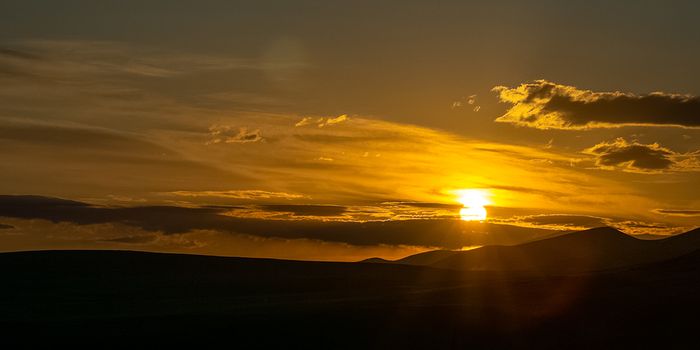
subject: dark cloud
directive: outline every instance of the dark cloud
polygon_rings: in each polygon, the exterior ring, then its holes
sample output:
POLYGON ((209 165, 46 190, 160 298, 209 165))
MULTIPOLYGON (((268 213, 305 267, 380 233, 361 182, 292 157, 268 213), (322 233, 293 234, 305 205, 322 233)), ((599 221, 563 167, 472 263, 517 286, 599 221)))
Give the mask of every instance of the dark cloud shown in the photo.
POLYGON ((99 207, 74 201, 34 196, 18 196, 2 195, 0 199, 0 216, 27 219, 42 219, 57 222, 68 222, 80 225, 107 223, 117 223, 138 227, 145 230, 170 234, 185 233, 194 230, 213 230, 258 236, 291 239, 308 239, 344 243, 361 246, 378 245, 404 245, 438 247, 449 249, 457 249, 467 246, 495 244, 514 244, 552 234, 552 230, 547 230, 479 222, 467 222, 451 219, 351 222, 312 220, 277 220, 233 217, 225 215, 226 210, 211 208, 192 208, 165 206, 133 207, 99 207))
POLYGON ((553 215, 537 215, 521 218, 521 221, 537 225, 548 225, 567 226, 591 228, 604 226, 608 225, 608 220, 604 218, 590 216, 572 215, 555 214, 553 215))
POLYGON ((443 209, 451 209, 458 210, 463 207, 461 204, 434 203, 428 202, 410 202, 406 201, 404 202, 385 202, 381 204, 390 205, 396 205, 413 207, 420 208, 443 209))
POLYGON ((573 86, 562 85, 544 80, 538 80, 531 83, 526 83, 514 88, 500 86, 493 89, 499 93, 500 101, 512 104, 511 108, 502 116, 496 119, 496 121, 543 129, 582 129, 602 127, 614 127, 624 125, 671 125, 689 127, 700 127, 700 97, 657 92, 643 95, 619 92, 597 92, 579 89, 573 86))
POLYGON ((17 209, 17 213, 21 212, 22 210, 33 206, 39 210, 52 208, 59 209, 64 209, 80 207, 89 207, 88 204, 76 201, 50 197, 27 195, 0 195, 0 209, 3 213, 12 212, 17 209))
MULTIPOLYGON (((612 227, 629 234, 637 236, 641 234, 652 235, 668 235, 687 231, 690 227, 678 226, 664 223, 640 221, 634 221, 620 217, 602 217, 586 215, 564 214, 533 214, 531 215, 520 215, 501 220, 498 222, 509 223, 533 227, 548 228, 560 230, 576 230, 593 228, 607 226, 612 227)), ((645 238, 654 238, 650 236, 645 238)))
POLYGON ((127 243, 128 244, 143 244, 150 243, 156 240, 158 236, 152 235, 137 235, 135 236, 127 236, 110 239, 102 240, 104 242, 127 243))
POLYGON ((343 206, 329 205, 259 205, 257 207, 266 211, 279 212, 292 213, 293 216, 339 216, 346 212, 347 208, 343 206))
POLYGON ((88 224, 113 223, 120 223, 140 227, 147 230, 160 231, 167 233, 179 233, 186 232, 218 217, 219 210, 211 208, 190 208, 166 206, 136 207, 99 207, 75 201, 39 196, 24 196, 0 195, 0 216, 27 219, 43 219, 55 222, 70 222, 83 225, 88 224))
POLYGON ((638 172, 652 172, 672 169, 677 170, 697 170, 696 166, 697 154, 681 154, 663 147, 656 143, 652 144, 643 144, 635 142, 629 142, 622 138, 609 142, 603 142, 584 150, 583 153, 595 156, 596 167, 609 169, 620 168, 627 171, 638 172))
POLYGON ((11 225, 5 224, 0 223, 0 229, 11 229, 15 228, 15 227, 11 225))
POLYGON ((596 165, 603 167, 614 167, 626 164, 628 168, 642 170, 658 170, 667 169, 671 167, 673 163, 672 157, 675 153, 668 149, 662 147, 657 144, 649 144, 629 143, 623 139, 618 139, 612 142, 603 142, 585 150, 584 153, 590 154, 596 156, 596 165))

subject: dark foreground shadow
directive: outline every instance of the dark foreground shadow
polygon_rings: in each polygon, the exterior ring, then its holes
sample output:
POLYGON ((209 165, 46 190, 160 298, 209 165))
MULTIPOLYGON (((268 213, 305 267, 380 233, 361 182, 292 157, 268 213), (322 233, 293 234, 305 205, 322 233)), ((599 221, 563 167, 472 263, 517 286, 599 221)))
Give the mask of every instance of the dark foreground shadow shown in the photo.
POLYGON ((662 262, 603 272, 558 276, 523 273, 451 271, 426 267, 388 264, 304 262, 109 251, 52 251, 0 254, 2 277, 0 292, 0 333, 6 344, 68 343, 98 346, 120 344, 192 345, 221 344, 227 347, 330 348, 573 348, 688 347, 697 342, 700 305, 700 253, 696 252, 662 262))

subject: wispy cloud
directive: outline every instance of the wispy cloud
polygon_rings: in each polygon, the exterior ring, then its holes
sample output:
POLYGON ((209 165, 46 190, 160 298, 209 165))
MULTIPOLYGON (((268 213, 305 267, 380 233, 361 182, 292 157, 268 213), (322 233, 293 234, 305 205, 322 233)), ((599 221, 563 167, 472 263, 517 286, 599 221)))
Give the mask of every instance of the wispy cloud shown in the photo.
POLYGON ((238 127, 223 125, 214 125, 209 128, 211 139, 206 144, 229 143, 242 143, 261 142, 265 141, 259 128, 258 129, 250 131, 245 127, 238 127))
POLYGON ((319 128, 338 124, 345 122, 349 119, 347 115, 340 115, 340 116, 333 118, 329 117, 322 120, 320 122, 318 125, 319 128))
POLYGON ((0 49, 0 59, 4 57, 5 61, 0 61, 5 64, 11 64, 18 68, 27 68, 38 69, 35 73, 41 76, 66 76, 78 73, 89 74, 106 74, 122 73, 152 77, 170 77, 176 75, 190 73, 194 71, 211 71, 237 69, 266 69, 263 65, 254 60, 210 55, 193 54, 180 52, 175 53, 150 47, 140 46, 113 41, 69 40, 29 40, 14 43, 0 49))
POLYGON ((300 127, 311 124, 314 118, 310 117, 303 117, 301 120, 296 123, 295 122, 295 127, 300 127))
POLYGON ((696 217, 700 216, 700 210, 694 209, 655 209, 654 212, 663 215, 673 216, 686 217, 696 217))
POLYGON ((473 112, 478 112, 481 108, 481 106, 477 104, 477 95, 470 95, 466 97, 465 97, 453 102, 451 106, 452 109, 457 109, 461 108, 466 107, 470 108, 473 112))
POLYGON ((319 128, 322 128, 342 123, 347 121, 350 119, 346 114, 335 117, 304 117, 296 123, 295 122, 295 127, 301 127, 314 124, 319 128))
POLYGON ((228 190, 226 191, 173 191, 168 193, 178 196, 191 197, 213 197, 237 199, 247 199, 251 200, 268 199, 285 199, 287 200, 304 198, 304 195, 283 192, 279 192, 259 190, 228 190))

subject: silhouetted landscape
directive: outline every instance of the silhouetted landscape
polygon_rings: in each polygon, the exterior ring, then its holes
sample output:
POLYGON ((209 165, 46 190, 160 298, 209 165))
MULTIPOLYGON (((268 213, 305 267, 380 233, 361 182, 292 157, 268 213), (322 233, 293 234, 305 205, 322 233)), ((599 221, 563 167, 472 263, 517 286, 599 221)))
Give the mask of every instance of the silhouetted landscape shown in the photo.
POLYGON ((105 342, 125 342, 147 339, 155 342, 206 341, 224 336, 239 346, 322 347, 326 348, 443 347, 527 348, 665 346, 696 340, 700 265, 698 230, 659 241, 641 241, 609 228, 599 228, 508 247, 484 247, 468 251, 434 254, 426 253, 390 263, 339 263, 217 257, 120 251, 39 251, 0 254, 3 276, 1 326, 6 339, 40 342, 77 339, 105 342))
POLYGON ((365 1, 272 0, 0 0, 0 343, 2 348, 122 347, 312 349, 534 349, 697 348, 700 311, 700 42, 700 1, 397 0, 365 1))

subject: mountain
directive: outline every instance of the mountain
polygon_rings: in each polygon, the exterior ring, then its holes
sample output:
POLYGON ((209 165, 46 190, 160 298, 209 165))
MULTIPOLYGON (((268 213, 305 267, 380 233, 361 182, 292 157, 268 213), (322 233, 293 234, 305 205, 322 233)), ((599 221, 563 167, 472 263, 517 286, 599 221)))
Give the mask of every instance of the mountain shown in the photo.
MULTIPOLYGON (((411 349, 416 348, 445 349, 463 348, 500 349, 683 348, 697 340, 697 318, 700 308, 697 298, 700 292, 700 250, 665 261, 608 271, 546 276, 463 271, 397 264, 339 263, 220 257, 117 251, 41 251, 0 254, 3 287, 0 291, 0 336, 10 349, 14 343, 26 347, 61 343, 80 344, 105 344, 212 345, 227 341, 240 348, 411 349)), ((595 243, 608 248, 635 242, 615 231, 596 230, 572 235, 555 246, 595 243)), ((530 249, 542 252, 552 243, 533 242, 530 249)), ((688 236, 673 240, 684 244, 696 238, 688 236)))
POLYGON ((417 254, 393 262, 408 265, 418 265, 461 270, 504 271, 524 271, 546 273, 570 273, 618 268, 668 259, 700 249, 700 229, 659 240, 640 240, 609 227, 602 227, 566 234, 513 246, 487 246, 467 251, 449 251, 439 250, 417 254))
POLYGON ((409 265, 413 265, 428 266, 459 253, 459 251, 443 250, 435 250, 416 254, 401 259, 393 262, 397 263, 409 265))
POLYGON ((370 258, 360 261, 362 263, 392 263, 392 261, 385 259, 377 257, 372 257, 374 258, 370 258))

